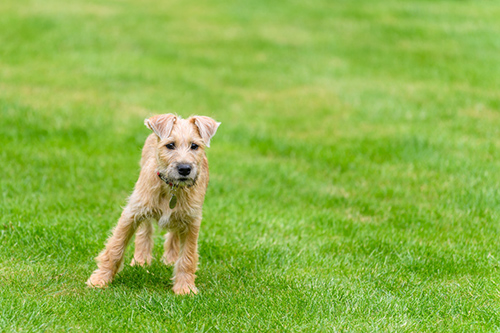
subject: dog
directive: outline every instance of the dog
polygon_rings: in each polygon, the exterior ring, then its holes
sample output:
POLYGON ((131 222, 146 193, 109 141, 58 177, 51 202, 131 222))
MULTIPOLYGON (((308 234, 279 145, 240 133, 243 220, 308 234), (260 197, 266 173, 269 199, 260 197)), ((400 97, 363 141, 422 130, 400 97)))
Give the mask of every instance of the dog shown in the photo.
POLYGON ((220 123, 207 116, 195 116, 185 119, 173 114, 161 114, 144 120, 144 124, 153 132, 148 137, 142 150, 141 167, 139 178, 115 228, 104 249, 97 257, 98 269, 93 272, 87 282, 89 287, 106 287, 123 265, 123 256, 128 243, 136 231, 134 258, 130 265, 150 265, 152 260, 153 238, 153 229, 152 220, 156 220, 161 228, 169 229, 165 240, 162 261, 167 265, 174 265, 173 292, 179 295, 199 292, 194 284, 198 261, 197 242, 202 216, 202 208, 209 179, 208 161, 204 149, 210 146, 210 140, 215 135, 220 123))

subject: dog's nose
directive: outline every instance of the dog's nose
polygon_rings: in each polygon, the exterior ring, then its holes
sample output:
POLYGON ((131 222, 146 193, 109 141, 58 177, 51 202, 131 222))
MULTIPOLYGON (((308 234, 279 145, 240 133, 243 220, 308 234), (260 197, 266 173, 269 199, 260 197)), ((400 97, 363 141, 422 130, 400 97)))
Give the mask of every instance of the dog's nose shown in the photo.
POLYGON ((192 169, 190 165, 188 164, 180 164, 177 166, 178 172, 179 174, 183 176, 188 176, 190 173, 192 169))

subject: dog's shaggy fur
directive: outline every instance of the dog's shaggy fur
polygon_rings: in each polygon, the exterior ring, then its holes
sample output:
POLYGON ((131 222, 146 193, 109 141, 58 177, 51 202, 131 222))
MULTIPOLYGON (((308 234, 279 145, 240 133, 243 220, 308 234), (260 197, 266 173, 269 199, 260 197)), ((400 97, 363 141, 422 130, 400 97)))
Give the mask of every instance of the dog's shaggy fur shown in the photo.
POLYGON ((202 207, 209 179, 208 162, 205 153, 205 147, 209 147, 210 141, 220 124, 208 117, 194 116, 185 120, 173 114, 156 115, 145 120, 145 125, 154 132, 146 140, 142 153, 140 176, 112 235, 108 240, 105 248, 97 258, 98 266, 86 283, 92 287, 103 287, 110 283, 123 264, 124 251, 133 234, 137 231, 135 242, 135 254, 131 264, 146 265, 151 263, 152 259, 153 240, 152 236, 153 232, 152 220, 158 220, 159 226, 169 230, 164 245, 163 262, 168 265, 174 264, 174 282, 173 291, 178 294, 196 293, 195 276, 198 261, 197 240, 202 217, 202 207), (168 206, 173 195, 178 199, 173 209, 168 206))

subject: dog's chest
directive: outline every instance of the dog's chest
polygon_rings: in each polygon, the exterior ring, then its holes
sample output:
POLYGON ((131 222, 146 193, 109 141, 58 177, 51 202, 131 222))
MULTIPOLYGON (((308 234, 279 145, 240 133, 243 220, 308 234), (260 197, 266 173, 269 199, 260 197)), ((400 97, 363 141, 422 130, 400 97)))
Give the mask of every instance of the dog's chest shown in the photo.
POLYGON ((168 211, 164 211, 162 216, 159 218, 158 223, 159 227, 167 229, 171 229, 172 227, 172 211, 170 210, 168 211))
POLYGON ((170 194, 164 192, 164 193, 161 194, 159 204, 160 211, 161 215, 158 218, 158 224, 160 228, 162 228, 171 229, 175 223, 174 221, 173 214, 173 210, 169 207, 169 203, 172 197, 170 194))
POLYGON ((169 206, 170 201, 170 197, 166 196, 162 201, 161 206, 161 215, 158 220, 159 227, 167 229, 182 229, 186 227, 186 220, 183 213, 182 205, 178 204, 172 210, 169 206))
POLYGON ((159 218, 158 223, 159 227, 171 230, 182 230, 186 228, 187 227, 189 223, 189 219, 184 218, 183 215, 182 215, 177 212, 171 210, 167 210, 169 211, 164 212, 162 216, 159 218))

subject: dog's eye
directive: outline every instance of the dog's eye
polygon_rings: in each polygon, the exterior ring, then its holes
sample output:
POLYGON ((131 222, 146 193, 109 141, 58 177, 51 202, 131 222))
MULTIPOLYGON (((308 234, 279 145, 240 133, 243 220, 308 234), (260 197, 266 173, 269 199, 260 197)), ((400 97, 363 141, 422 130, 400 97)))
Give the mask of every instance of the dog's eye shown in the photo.
POLYGON ((193 150, 197 150, 199 146, 197 144, 193 143, 191 145, 191 149, 193 150))
POLYGON ((171 150, 175 149, 175 144, 173 143, 168 143, 170 144, 166 144, 166 148, 171 150))

